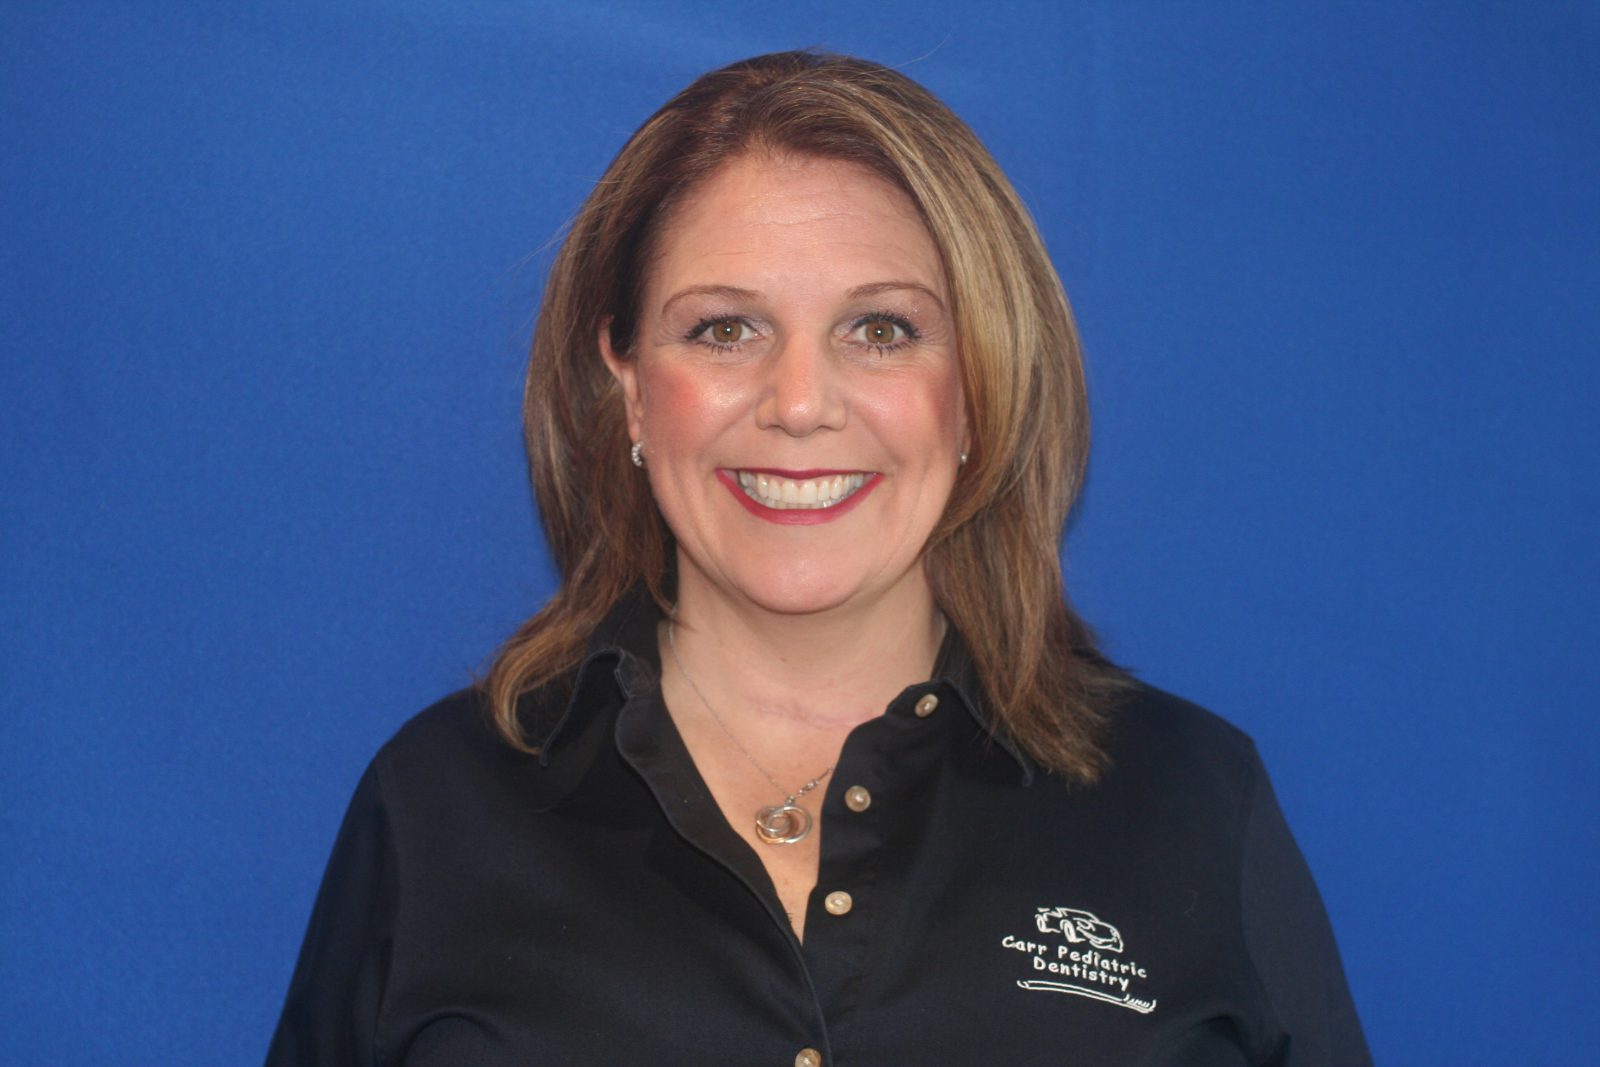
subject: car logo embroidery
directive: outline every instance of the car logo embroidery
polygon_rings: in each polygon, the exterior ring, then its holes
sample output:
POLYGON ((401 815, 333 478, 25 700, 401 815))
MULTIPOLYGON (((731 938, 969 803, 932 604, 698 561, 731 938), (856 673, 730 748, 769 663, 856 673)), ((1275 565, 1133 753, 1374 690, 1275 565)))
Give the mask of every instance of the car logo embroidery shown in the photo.
POLYGON ((1057 975, 1072 981, 1039 978, 1018 980, 1017 985, 1024 990, 1053 992, 1085 997, 1147 1014, 1155 1010, 1156 1000, 1133 995, 1144 990, 1135 986, 1148 978, 1147 971, 1134 960, 1120 958, 1125 948, 1121 931, 1086 910, 1064 907, 1037 907, 1034 922, 1041 935, 1058 934, 1065 940, 1058 944, 1007 935, 1001 941, 1003 947, 1029 956, 1033 971, 1057 975))

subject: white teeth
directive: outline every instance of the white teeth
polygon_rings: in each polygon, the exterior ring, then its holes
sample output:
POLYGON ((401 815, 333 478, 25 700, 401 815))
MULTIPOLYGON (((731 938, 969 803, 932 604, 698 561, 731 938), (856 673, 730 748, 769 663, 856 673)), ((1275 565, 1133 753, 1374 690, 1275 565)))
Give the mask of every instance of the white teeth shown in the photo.
POLYGON ((867 474, 838 475, 799 482, 740 470, 737 474, 738 483, 747 495, 765 506, 779 510, 827 508, 836 505, 855 493, 865 484, 867 474))

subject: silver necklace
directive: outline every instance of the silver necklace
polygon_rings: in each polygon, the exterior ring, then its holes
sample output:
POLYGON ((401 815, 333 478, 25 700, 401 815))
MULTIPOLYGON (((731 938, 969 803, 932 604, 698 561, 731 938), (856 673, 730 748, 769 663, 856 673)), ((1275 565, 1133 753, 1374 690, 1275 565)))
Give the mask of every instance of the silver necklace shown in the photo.
MULTIPOLYGON (((760 807, 754 815, 757 837, 764 843, 772 845, 787 845, 797 843, 809 835, 814 825, 813 815, 797 801, 817 787, 834 767, 830 766, 793 792, 786 794, 782 803, 760 807)), ((687 670, 676 648, 674 619, 668 618, 669 652, 677 668, 721 730, 757 771, 780 793, 786 792, 773 776, 767 772, 721 718, 687 670)))

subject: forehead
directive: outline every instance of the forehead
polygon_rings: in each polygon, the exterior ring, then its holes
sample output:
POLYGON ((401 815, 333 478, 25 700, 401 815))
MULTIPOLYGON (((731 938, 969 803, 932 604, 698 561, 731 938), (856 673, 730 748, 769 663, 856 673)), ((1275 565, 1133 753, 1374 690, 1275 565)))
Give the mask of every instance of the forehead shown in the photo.
POLYGON ((844 290, 870 281, 911 280, 944 294, 943 264, 933 240, 914 204, 902 190, 861 165, 831 159, 753 154, 735 159, 702 181, 666 219, 650 269, 647 290, 698 284, 729 284, 766 291, 771 286, 789 286, 804 276, 814 288, 830 280, 844 290))

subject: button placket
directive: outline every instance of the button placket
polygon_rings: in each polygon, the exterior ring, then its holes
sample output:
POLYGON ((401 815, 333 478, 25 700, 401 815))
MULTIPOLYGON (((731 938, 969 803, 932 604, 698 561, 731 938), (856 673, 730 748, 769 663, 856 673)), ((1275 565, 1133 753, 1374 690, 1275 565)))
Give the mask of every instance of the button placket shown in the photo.
POLYGON ((917 784, 935 767, 946 723, 958 706, 940 707, 947 695, 934 684, 914 686, 891 703, 884 715, 859 727, 847 741, 833 773, 834 783, 827 800, 817 887, 808 904, 812 918, 806 929, 806 949, 819 1000, 827 1012, 852 1012, 868 987, 874 952, 886 932, 885 915, 892 920, 900 914, 884 879, 898 874, 908 845, 903 835, 915 831, 902 802, 907 781, 917 784))

